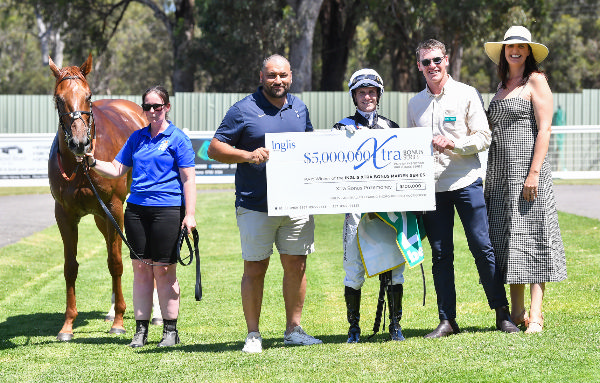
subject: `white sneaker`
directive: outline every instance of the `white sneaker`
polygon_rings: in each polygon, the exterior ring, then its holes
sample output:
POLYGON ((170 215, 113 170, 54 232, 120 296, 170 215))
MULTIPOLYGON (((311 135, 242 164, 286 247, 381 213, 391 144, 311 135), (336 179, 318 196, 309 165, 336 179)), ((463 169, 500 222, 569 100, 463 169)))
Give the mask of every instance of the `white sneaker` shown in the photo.
POLYGON ((297 326, 288 334, 284 334, 284 344, 289 345, 306 345, 321 344, 322 341, 311 336, 305 333, 301 327, 302 326, 297 326))
POLYGON ((262 340, 261 336, 259 332, 250 332, 247 336, 246 341, 245 339, 245 344, 242 350, 243 352, 252 353, 261 353, 262 351, 262 340))

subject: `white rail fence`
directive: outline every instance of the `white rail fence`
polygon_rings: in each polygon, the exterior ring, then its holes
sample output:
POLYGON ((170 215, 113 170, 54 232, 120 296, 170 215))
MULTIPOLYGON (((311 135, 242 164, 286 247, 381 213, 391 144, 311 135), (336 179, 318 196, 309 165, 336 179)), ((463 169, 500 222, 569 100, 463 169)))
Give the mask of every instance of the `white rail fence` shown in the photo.
MULTIPOLYGON (((548 154, 548 158, 552 168, 554 178, 563 179, 600 179, 600 125, 572 125, 570 126, 557 126, 553 128, 548 154)), ((0 134, 0 186, 48 186, 47 171, 47 163, 50 147, 54 134, 0 134)), ((215 163, 200 155, 196 160, 197 183, 233 183, 234 167, 228 171, 216 170, 219 164, 215 163)), ((191 132, 190 136, 201 144, 205 141, 209 141, 212 136, 212 132, 191 132)), ((485 169, 487 161, 487 153, 482 153, 480 158, 485 169)))
MULTIPOLYGON (((572 125, 570 126, 556 126, 552 127, 552 133, 547 156, 552 168, 553 178, 562 179, 600 179, 600 126, 596 125, 572 125)), ((483 168, 486 168, 487 158, 487 152, 480 154, 483 168)))

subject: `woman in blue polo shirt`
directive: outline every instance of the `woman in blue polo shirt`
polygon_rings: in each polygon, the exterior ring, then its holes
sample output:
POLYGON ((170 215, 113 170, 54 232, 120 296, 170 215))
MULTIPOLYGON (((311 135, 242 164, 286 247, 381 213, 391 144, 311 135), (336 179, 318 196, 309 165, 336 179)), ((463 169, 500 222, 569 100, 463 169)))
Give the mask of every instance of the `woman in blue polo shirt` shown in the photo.
POLYGON ((180 290, 176 274, 176 248, 180 229, 186 227, 189 232, 196 227, 195 214, 196 195, 195 174, 195 154, 188 136, 166 119, 170 108, 168 91, 160 86, 154 86, 144 92, 142 108, 150 124, 144 128, 134 132, 112 162, 99 161, 92 156, 87 157, 89 166, 104 177, 117 178, 123 176, 132 168, 132 182, 125 212, 125 228, 128 240, 136 254, 131 254, 134 275, 133 290, 133 300, 136 323, 136 331, 130 347, 143 347, 147 341, 149 319, 151 315, 153 290, 155 281, 164 324, 162 340, 157 347, 171 346, 180 343, 177 330, 180 290))

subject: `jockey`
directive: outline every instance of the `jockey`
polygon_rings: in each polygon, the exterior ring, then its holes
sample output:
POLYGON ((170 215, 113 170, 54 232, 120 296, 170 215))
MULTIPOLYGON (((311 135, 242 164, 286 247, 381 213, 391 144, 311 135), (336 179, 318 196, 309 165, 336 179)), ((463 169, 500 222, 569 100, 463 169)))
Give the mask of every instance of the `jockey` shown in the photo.
MULTIPOLYGON (((333 126, 333 129, 346 130, 352 133, 359 129, 387 129, 400 127, 394 122, 378 114, 377 109, 384 90, 383 80, 374 69, 360 69, 353 74, 348 83, 349 91, 356 109, 356 113, 341 120, 333 126)), ((345 217, 343 233, 344 253, 343 265, 345 272, 344 284, 345 288, 345 298, 347 310, 347 318, 350 326, 348 333, 348 343, 354 343, 359 341, 361 331, 359 326, 361 293, 361 288, 365 280, 365 270, 357 242, 357 230, 361 217, 361 213, 348 213, 345 217)), ((403 276, 405 263, 391 271, 391 278, 386 278, 387 282, 385 288, 387 292, 389 308, 389 332, 392 340, 399 341, 404 340, 399 322, 402 316, 403 276)))

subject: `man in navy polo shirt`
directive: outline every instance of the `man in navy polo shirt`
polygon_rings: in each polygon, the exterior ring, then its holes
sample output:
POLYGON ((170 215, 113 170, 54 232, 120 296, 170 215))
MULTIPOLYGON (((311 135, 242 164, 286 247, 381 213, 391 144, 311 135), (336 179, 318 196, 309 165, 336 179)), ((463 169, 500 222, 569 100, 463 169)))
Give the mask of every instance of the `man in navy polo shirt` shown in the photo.
POLYGON ((224 163, 238 163, 235 177, 236 193, 236 217, 240 233, 244 271, 241 284, 241 296, 248 332, 243 351, 253 353, 262 352, 262 340, 259 330, 259 324, 264 286, 264 279, 273 250, 273 242, 277 246, 284 272, 283 291, 286 313, 286 330, 284 334, 284 344, 307 345, 323 343, 302 330, 300 323, 306 290, 306 279, 305 272, 307 255, 314 251, 314 217, 307 215, 296 216, 268 217, 266 163, 269 157, 269 150, 265 148, 265 133, 290 132, 308 132, 313 130, 306 105, 299 99, 288 93, 292 82, 292 74, 289 61, 281 55, 272 55, 264 60, 260 75, 260 85, 257 91, 234 104, 229 110, 215 134, 208 149, 209 157, 224 163))

